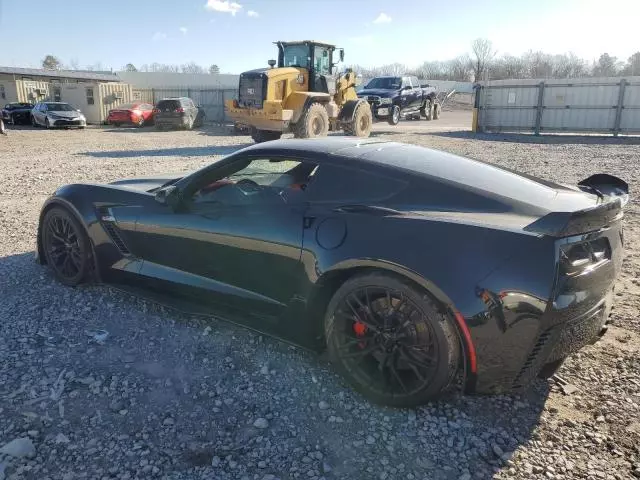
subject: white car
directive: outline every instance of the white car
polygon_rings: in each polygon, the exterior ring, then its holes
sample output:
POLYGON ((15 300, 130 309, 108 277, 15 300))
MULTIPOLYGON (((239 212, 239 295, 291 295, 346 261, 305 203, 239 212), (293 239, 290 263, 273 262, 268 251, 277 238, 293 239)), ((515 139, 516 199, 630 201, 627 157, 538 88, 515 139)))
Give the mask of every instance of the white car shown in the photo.
POLYGON ((61 127, 70 128, 68 127, 84 128, 87 124, 85 116, 79 110, 74 108, 70 104, 62 102, 40 102, 36 104, 31 112, 31 121, 33 126, 44 126, 47 128, 61 127))

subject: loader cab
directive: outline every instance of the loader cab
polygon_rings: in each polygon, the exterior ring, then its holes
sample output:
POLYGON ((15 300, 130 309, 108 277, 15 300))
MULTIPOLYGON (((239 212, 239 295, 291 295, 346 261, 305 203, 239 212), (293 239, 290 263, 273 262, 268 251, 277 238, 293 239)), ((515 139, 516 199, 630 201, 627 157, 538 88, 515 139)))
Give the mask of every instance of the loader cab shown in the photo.
MULTIPOLYGON (((302 41, 300 42, 277 42, 278 50, 278 67, 293 67, 306 69, 309 73, 309 91, 315 92, 334 93, 335 85, 333 56, 336 46, 312 41, 302 41)), ((343 50, 339 49, 341 62, 344 56, 343 50)))

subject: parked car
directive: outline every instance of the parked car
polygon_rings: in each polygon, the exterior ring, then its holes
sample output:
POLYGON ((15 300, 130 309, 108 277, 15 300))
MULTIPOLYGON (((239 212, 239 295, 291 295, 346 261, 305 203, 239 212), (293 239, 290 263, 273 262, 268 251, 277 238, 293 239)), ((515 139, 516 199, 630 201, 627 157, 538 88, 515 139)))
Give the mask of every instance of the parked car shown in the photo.
POLYGON ((612 175, 596 174, 573 186, 555 184, 485 163, 421 147, 371 139, 331 138, 271 141, 247 147, 189 174, 114 181, 108 184, 74 184, 61 187, 43 204, 37 235, 37 261, 48 265, 59 282, 70 286, 93 280, 111 283, 190 312, 212 313, 319 351, 326 348, 333 362, 355 388, 379 403, 402 406, 421 404, 440 395, 460 372, 467 392, 498 393, 521 389, 538 376, 550 376, 570 354, 598 338, 606 329, 613 296, 612 288, 620 272, 623 253, 622 214, 628 199, 628 184, 612 175))
POLYGON ((1 116, 4 121, 15 125, 22 124, 29 124, 30 120, 31 110, 33 109, 34 105, 30 103, 14 102, 5 105, 1 112, 1 116))
POLYGON ((421 86, 417 76, 382 76, 371 79, 364 88, 357 92, 358 97, 366 99, 371 107, 374 120, 385 120, 392 125, 398 124, 401 118, 414 118, 419 119, 423 117, 428 120, 440 118, 441 106, 438 102, 435 88, 428 86, 421 86))
POLYGON ((166 127, 191 129, 202 126, 205 118, 205 113, 203 108, 195 105, 193 101, 187 97, 178 97, 174 98, 166 98, 157 102, 154 111, 154 120, 156 128, 160 130, 166 127))
POLYGON ((31 121, 33 126, 44 126, 47 128, 61 127, 68 128, 70 127, 85 128, 86 124, 86 118, 80 111, 69 104, 64 102, 38 102, 31 111, 31 121))
POLYGON ((117 127, 123 124, 130 124, 138 127, 142 127, 153 123, 154 112, 153 114, 154 106, 151 104, 140 102, 135 102, 133 103, 123 104, 114 109, 112 109, 108 112, 107 123, 117 127))

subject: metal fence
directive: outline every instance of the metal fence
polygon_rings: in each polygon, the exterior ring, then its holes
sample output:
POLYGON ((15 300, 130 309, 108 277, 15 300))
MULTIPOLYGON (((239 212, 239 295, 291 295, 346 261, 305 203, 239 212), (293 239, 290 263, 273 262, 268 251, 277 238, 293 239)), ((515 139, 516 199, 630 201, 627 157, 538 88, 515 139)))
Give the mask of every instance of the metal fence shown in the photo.
POLYGON ((623 133, 640 133, 640 77, 616 78, 603 78, 532 80, 508 80, 483 83, 476 91, 477 127, 479 131, 495 132, 572 133, 609 133, 616 135, 623 133))
POLYGON ((192 99, 196 105, 202 106, 206 114, 206 122, 223 124, 231 121, 225 116, 224 106, 224 102, 237 96, 237 89, 193 88, 186 87, 184 88, 162 88, 140 89, 133 89, 132 95, 134 100, 142 101, 155 104, 161 99, 169 97, 188 97, 192 99))

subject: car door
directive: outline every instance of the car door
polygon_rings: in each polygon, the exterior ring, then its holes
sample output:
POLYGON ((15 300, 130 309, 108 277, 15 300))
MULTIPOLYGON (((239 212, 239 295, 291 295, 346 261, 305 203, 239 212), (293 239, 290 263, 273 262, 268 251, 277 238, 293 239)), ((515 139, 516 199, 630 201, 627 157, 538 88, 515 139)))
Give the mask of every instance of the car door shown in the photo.
MULTIPOLYGON (((242 186, 248 193, 243 192, 234 179, 218 178, 214 175, 194 187, 186 186, 183 208, 178 211, 167 208, 141 213, 136 224, 135 239, 136 249, 144 260, 141 274, 158 280, 171 290, 178 290, 193 299, 214 305, 218 308, 230 313, 245 312, 273 319, 280 317, 294 297, 304 271, 300 262, 304 208, 301 198, 301 191, 292 190, 288 196, 276 186, 270 191, 271 183, 286 174, 279 172, 272 178, 255 182, 260 193, 252 193, 253 184, 246 180, 242 186)), ((243 156, 233 161, 276 165, 275 159, 254 158, 243 156)))
POLYGON ((43 106, 43 104, 37 104, 32 111, 32 115, 36 123, 39 124, 41 123, 41 119, 40 114, 41 116, 41 110, 43 106))
POLYGON ((401 102, 403 110, 406 109, 410 109, 412 105, 413 101, 412 99, 413 95, 411 84, 409 77, 402 77, 401 90, 401 102))

